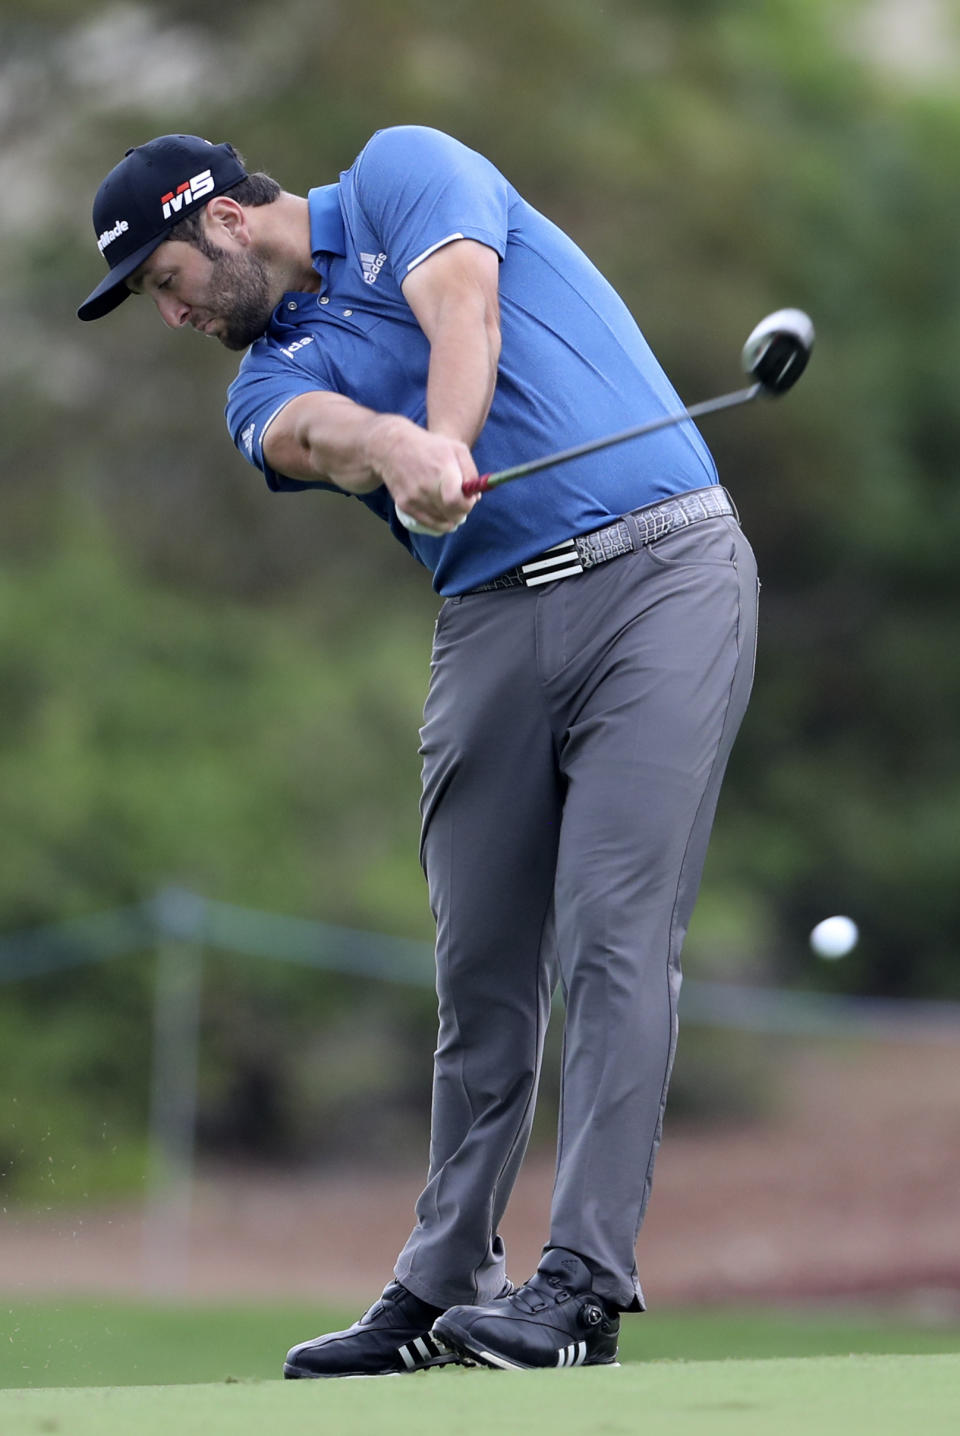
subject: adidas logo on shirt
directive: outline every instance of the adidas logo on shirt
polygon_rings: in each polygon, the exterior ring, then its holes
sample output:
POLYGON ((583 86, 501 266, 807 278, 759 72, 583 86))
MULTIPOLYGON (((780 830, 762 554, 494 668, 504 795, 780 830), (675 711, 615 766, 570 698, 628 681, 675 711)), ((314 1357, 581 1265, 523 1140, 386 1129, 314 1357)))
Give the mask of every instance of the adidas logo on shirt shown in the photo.
POLYGON ((380 271, 387 259, 387 255, 382 252, 376 255, 370 253, 360 252, 359 256, 363 273, 364 282, 368 284, 374 284, 379 276, 380 271))

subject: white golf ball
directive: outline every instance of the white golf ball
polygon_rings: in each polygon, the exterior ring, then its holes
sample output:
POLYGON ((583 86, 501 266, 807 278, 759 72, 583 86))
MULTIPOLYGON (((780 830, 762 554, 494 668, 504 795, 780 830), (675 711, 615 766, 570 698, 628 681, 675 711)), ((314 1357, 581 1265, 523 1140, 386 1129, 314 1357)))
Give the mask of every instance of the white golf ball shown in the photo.
POLYGON ((837 915, 826 918, 816 925, 811 932, 809 940, 812 949, 819 956, 826 959, 838 959, 847 955, 855 946, 859 937, 859 931, 856 923, 848 916, 837 915))

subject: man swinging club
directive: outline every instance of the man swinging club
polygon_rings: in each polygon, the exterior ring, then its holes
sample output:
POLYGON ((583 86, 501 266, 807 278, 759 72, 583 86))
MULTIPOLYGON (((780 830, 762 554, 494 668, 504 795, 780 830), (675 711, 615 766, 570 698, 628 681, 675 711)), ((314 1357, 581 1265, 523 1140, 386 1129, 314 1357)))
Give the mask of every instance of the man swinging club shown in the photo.
POLYGON ((465 1360, 507 1369, 614 1363, 622 1312, 644 1310, 634 1245, 647 1203, 675 1046, 680 953, 696 894, 724 768, 749 698, 755 646, 757 583, 754 560, 699 432, 687 421, 476 496, 463 494, 465 481, 680 409, 678 398, 622 301, 573 241, 527 203, 488 160, 435 130, 411 126, 377 132, 341 178, 298 197, 245 167, 232 146, 168 135, 130 150, 100 185, 93 227, 110 272, 79 309, 81 319, 99 319, 134 292, 152 298, 167 325, 194 328, 245 354, 228 396, 227 422, 236 446, 278 492, 317 489, 358 498, 429 571, 441 597, 423 730, 422 855, 435 922, 439 1012, 429 1169, 413 1229, 382 1297, 353 1327, 294 1346, 283 1369, 289 1378, 388 1373, 465 1360), (508 1280, 499 1226, 529 1138, 550 999, 559 980, 566 1006, 557 1172, 546 1244, 536 1273, 517 1289, 508 1280))

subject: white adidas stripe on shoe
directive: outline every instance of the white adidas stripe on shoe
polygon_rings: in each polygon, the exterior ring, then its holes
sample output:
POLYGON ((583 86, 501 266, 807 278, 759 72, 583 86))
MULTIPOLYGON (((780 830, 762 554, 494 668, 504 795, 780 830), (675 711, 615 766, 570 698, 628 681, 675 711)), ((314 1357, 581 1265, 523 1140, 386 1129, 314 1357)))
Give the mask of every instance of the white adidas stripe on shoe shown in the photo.
POLYGON ((556 1366, 561 1367, 571 1367, 581 1365, 586 1358, 587 1348, 585 1340, 567 1345, 557 1353, 556 1366))
POLYGON ((399 1354, 407 1370, 414 1371, 437 1365, 449 1364, 457 1359, 454 1355, 441 1347, 431 1335, 425 1334, 398 1347, 399 1354))

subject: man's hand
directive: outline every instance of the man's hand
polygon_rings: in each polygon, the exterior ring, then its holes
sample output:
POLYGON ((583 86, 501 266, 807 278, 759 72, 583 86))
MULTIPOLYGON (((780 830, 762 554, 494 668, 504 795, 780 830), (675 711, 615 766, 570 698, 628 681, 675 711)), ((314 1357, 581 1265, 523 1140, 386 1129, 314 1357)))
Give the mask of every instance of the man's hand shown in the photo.
POLYGON ((394 500, 401 522, 412 531, 440 535, 450 532, 464 522, 477 499, 463 496, 462 487, 464 479, 475 476, 477 471, 469 450, 463 442, 426 431, 399 416, 385 415, 371 426, 366 447, 370 468, 379 474, 394 500))

